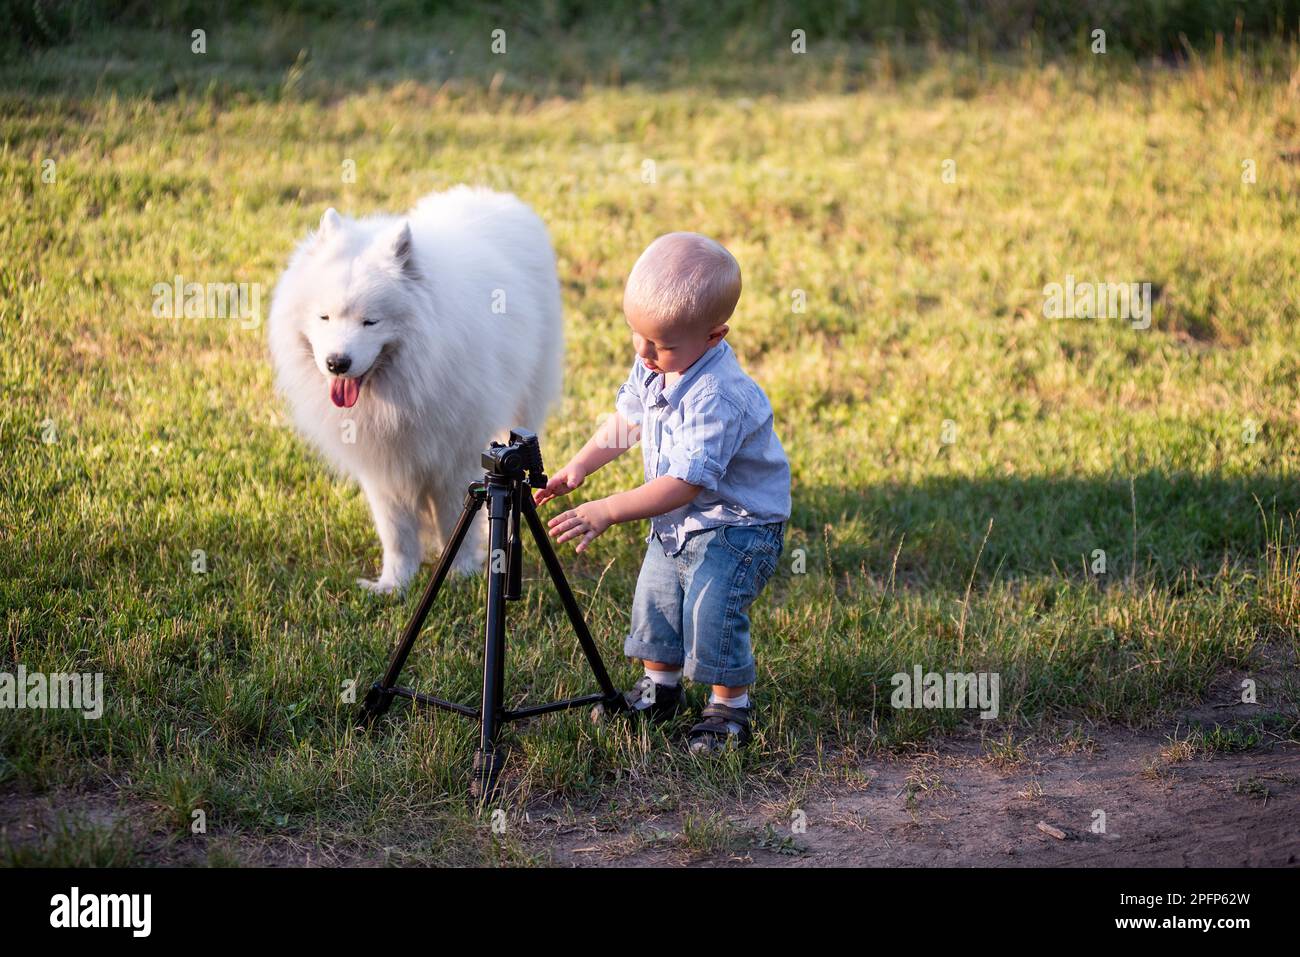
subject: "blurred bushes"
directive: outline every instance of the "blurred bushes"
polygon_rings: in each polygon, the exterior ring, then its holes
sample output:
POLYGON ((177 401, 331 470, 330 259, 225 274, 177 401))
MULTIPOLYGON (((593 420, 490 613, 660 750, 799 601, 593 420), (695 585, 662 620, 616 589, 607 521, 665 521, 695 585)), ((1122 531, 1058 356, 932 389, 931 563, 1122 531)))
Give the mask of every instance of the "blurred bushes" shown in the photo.
POLYGON ((1030 35, 1049 51, 1073 48, 1096 27, 1107 30, 1108 43, 1141 57, 1167 55, 1189 44, 1202 47, 1219 35, 1270 38, 1295 37, 1300 26, 1300 0, 929 0, 847 0, 836 4, 804 0, 719 0, 707 4, 680 0, 505 0, 487 4, 463 0, 105 0, 0 0, 0 18, 10 44, 33 47, 60 43, 104 25, 151 27, 189 27, 248 18, 270 21, 286 16, 306 21, 327 20, 372 21, 379 25, 430 24, 442 18, 482 22, 486 25, 520 25, 539 33, 568 30, 583 25, 625 34, 653 30, 670 46, 675 36, 730 33, 740 29, 777 31, 786 36, 794 28, 806 29, 810 44, 820 39, 927 43, 987 49, 1015 47, 1030 35))

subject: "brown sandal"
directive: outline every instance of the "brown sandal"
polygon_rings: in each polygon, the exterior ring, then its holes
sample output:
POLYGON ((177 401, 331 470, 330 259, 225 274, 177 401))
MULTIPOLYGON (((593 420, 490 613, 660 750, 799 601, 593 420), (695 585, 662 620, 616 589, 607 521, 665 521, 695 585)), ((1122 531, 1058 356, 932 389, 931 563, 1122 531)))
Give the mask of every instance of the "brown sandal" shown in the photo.
POLYGON ((701 712, 701 721, 692 727, 688 734, 688 747, 693 754, 712 754, 722 751, 733 744, 737 747, 744 747, 750 742, 752 735, 750 716, 752 707, 734 708, 711 702, 701 712))

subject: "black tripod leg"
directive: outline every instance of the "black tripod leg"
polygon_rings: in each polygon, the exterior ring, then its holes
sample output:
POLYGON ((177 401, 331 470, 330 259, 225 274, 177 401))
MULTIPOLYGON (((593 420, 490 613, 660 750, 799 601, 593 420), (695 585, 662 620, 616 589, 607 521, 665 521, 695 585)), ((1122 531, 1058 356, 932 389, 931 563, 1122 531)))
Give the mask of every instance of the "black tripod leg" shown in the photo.
POLYGON ((359 717, 361 723, 368 724, 385 713, 392 702, 391 690, 395 685, 450 567, 484 498, 482 485, 474 482, 467 492, 463 511, 441 556, 439 562, 415 612, 407 624, 381 681, 372 686, 362 704, 359 717))
POLYGON ((623 696, 616 690, 605 668, 603 661, 586 624, 580 608, 567 581, 561 564, 548 537, 531 495, 524 495, 523 512, 574 629, 582 649, 609 704, 620 709, 624 704, 623 696))
POLYGON ((480 801, 490 800, 495 794, 498 776, 504 762, 504 752, 498 745, 497 739, 503 717, 503 696, 505 649, 505 604, 509 573, 508 562, 504 560, 508 543, 510 515, 515 494, 509 481, 499 482, 490 477, 487 487, 490 535, 483 685, 482 689, 480 743, 474 758, 471 796, 480 801))
POLYGON ((519 480, 513 489, 509 520, 508 571, 508 579, 506 591, 506 599, 512 601, 519 600, 521 596, 522 566, 522 541, 520 537, 520 512, 522 508, 522 498, 530 494, 527 485, 519 480))

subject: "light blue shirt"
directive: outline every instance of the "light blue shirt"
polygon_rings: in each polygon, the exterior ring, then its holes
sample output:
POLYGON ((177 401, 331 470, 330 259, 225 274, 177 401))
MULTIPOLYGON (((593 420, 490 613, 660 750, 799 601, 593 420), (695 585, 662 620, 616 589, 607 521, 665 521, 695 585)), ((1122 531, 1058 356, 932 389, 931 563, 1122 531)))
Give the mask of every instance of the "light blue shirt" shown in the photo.
POLYGON ((671 555, 680 551, 688 532, 723 525, 767 524, 790 518, 790 466, 773 426, 773 411, 764 390, 740 368, 733 350, 724 338, 695 361, 670 388, 664 389, 664 374, 650 371, 637 355, 628 379, 619 389, 615 404, 630 425, 640 424, 645 482, 667 474, 703 488, 691 503, 652 519, 646 542, 651 542, 656 531, 671 555))

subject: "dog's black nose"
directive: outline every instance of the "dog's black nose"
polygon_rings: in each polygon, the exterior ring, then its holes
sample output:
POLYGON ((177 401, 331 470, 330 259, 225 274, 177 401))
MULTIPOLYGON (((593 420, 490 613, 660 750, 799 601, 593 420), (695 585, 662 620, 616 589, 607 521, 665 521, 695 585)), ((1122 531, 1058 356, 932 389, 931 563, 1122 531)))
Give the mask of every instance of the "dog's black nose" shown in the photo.
POLYGON ((332 354, 326 357, 325 363, 329 372, 335 374, 342 374, 347 372, 351 365, 351 360, 349 356, 338 354, 332 354))

